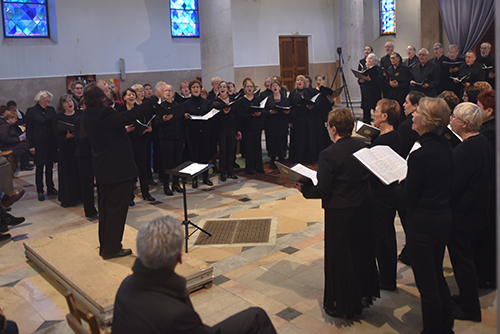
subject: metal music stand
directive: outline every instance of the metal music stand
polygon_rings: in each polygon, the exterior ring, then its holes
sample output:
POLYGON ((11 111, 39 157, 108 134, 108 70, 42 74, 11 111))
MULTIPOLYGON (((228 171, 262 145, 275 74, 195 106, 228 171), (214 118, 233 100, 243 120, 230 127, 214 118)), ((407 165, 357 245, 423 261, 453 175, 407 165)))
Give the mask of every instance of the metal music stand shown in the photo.
POLYGON ((195 162, 187 161, 176 167, 171 170, 166 169, 164 172, 166 174, 180 177, 182 179, 183 191, 184 218, 183 224, 185 228, 185 252, 188 253, 188 241, 191 236, 198 230, 210 236, 211 234, 197 225, 191 222, 188 218, 187 208, 186 187, 186 182, 187 178, 194 178, 213 167, 213 164, 208 164, 208 166, 194 174, 191 174, 180 172, 179 171, 190 165, 195 162), (188 228, 191 224, 195 229, 193 232, 189 233, 188 228))
POLYGON ((343 69, 343 65, 345 64, 342 54, 342 48, 338 46, 337 51, 339 58, 339 66, 336 71, 334 78, 332 82, 332 88, 338 74, 340 73, 341 79, 341 86, 343 86, 346 100, 346 104, 347 108, 349 108, 353 114, 354 116, 354 112, 350 95, 348 88, 347 81, 346 81, 343 69))

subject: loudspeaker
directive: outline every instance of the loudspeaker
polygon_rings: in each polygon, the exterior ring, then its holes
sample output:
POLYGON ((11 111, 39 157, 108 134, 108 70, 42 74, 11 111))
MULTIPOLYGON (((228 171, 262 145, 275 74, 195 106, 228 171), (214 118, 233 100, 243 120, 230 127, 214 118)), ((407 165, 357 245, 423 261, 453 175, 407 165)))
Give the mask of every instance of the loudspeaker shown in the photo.
POLYGON ((126 79, 125 62, 126 61, 122 58, 120 58, 119 61, 120 75, 120 79, 123 81, 127 80, 126 79))

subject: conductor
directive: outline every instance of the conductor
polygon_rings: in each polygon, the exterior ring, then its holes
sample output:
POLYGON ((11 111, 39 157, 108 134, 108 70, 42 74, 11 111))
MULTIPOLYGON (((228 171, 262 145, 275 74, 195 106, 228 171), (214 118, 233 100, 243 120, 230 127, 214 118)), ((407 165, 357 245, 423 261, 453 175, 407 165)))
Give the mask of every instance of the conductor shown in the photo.
MULTIPOLYGON (((148 103, 143 107, 134 109, 127 113, 119 112, 110 107, 113 103, 110 86, 100 83, 91 83, 85 88, 84 97, 87 108, 83 111, 82 122, 89 139, 92 150, 94 171, 99 187, 100 199, 98 204, 99 210, 99 231, 100 255, 105 260, 117 257, 127 256, 132 253, 131 249, 123 248, 121 243, 131 194, 133 190, 133 181, 138 175, 138 170, 135 164, 130 140, 124 125, 135 123, 136 119, 153 112, 157 103, 148 103)), ((151 100, 158 100, 158 96, 153 96, 151 100)))

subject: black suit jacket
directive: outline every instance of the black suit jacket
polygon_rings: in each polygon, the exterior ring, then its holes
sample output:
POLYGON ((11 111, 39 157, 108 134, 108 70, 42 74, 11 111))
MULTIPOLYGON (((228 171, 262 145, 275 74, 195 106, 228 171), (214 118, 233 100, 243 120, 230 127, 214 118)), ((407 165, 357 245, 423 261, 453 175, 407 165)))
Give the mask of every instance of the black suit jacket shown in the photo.
POLYGON ((322 207, 326 209, 341 209, 361 206, 367 199, 371 199, 372 195, 369 179, 369 171, 362 166, 352 154, 366 146, 364 142, 358 138, 346 137, 340 139, 335 143, 320 152, 317 177, 319 182, 316 187, 311 183, 306 183, 302 188, 302 192, 305 198, 322 198, 322 207))
POLYGON ((53 126, 56 113, 55 109, 49 105, 45 110, 37 103, 35 106, 27 109, 26 118, 26 136, 31 148, 35 147, 35 164, 44 164, 52 162, 57 159, 57 143, 53 126))
MULTIPOLYGON (((89 139, 92 149, 94 171, 97 181, 101 183, 119 183, 128 181, 134 179, 138 174, 138 170, 135 164, 132 149, 131 142, 125 129, 125 125, 134 123, 136 119, 153 114, 157 105, 156 103, 144 103, 129 112, 119 112, 110 107, 101 107, 94 109, 87 108, 83 113, 82 120, 83 125, 89 139)), ((157 101, 157 97, 152 97, 151 101, 157 101)))

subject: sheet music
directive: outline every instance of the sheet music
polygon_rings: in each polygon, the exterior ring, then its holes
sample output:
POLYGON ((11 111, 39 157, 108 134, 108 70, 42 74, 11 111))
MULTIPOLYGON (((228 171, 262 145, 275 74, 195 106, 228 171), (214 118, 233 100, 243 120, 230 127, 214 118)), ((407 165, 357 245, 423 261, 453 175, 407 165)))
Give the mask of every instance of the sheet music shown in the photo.
POLYGON ((180 173, 184 173, 192 175, 194 175, 206 168, 208 167, 208 164, 205 164, 193 163, 179 171, 180 173))
POLYGON ((214 108, 206 114, 202 116, 192 115, 188 116, 193 120, 207 120, 213 117, 218 113, 220 112, 220 111, 214 108))
POLYGON ((315 187, 318 183, 317 176, 317 172, 299 163, 294 166, 295 167, 289 168, 292 170, 306 177, 311 179, 315 187))

